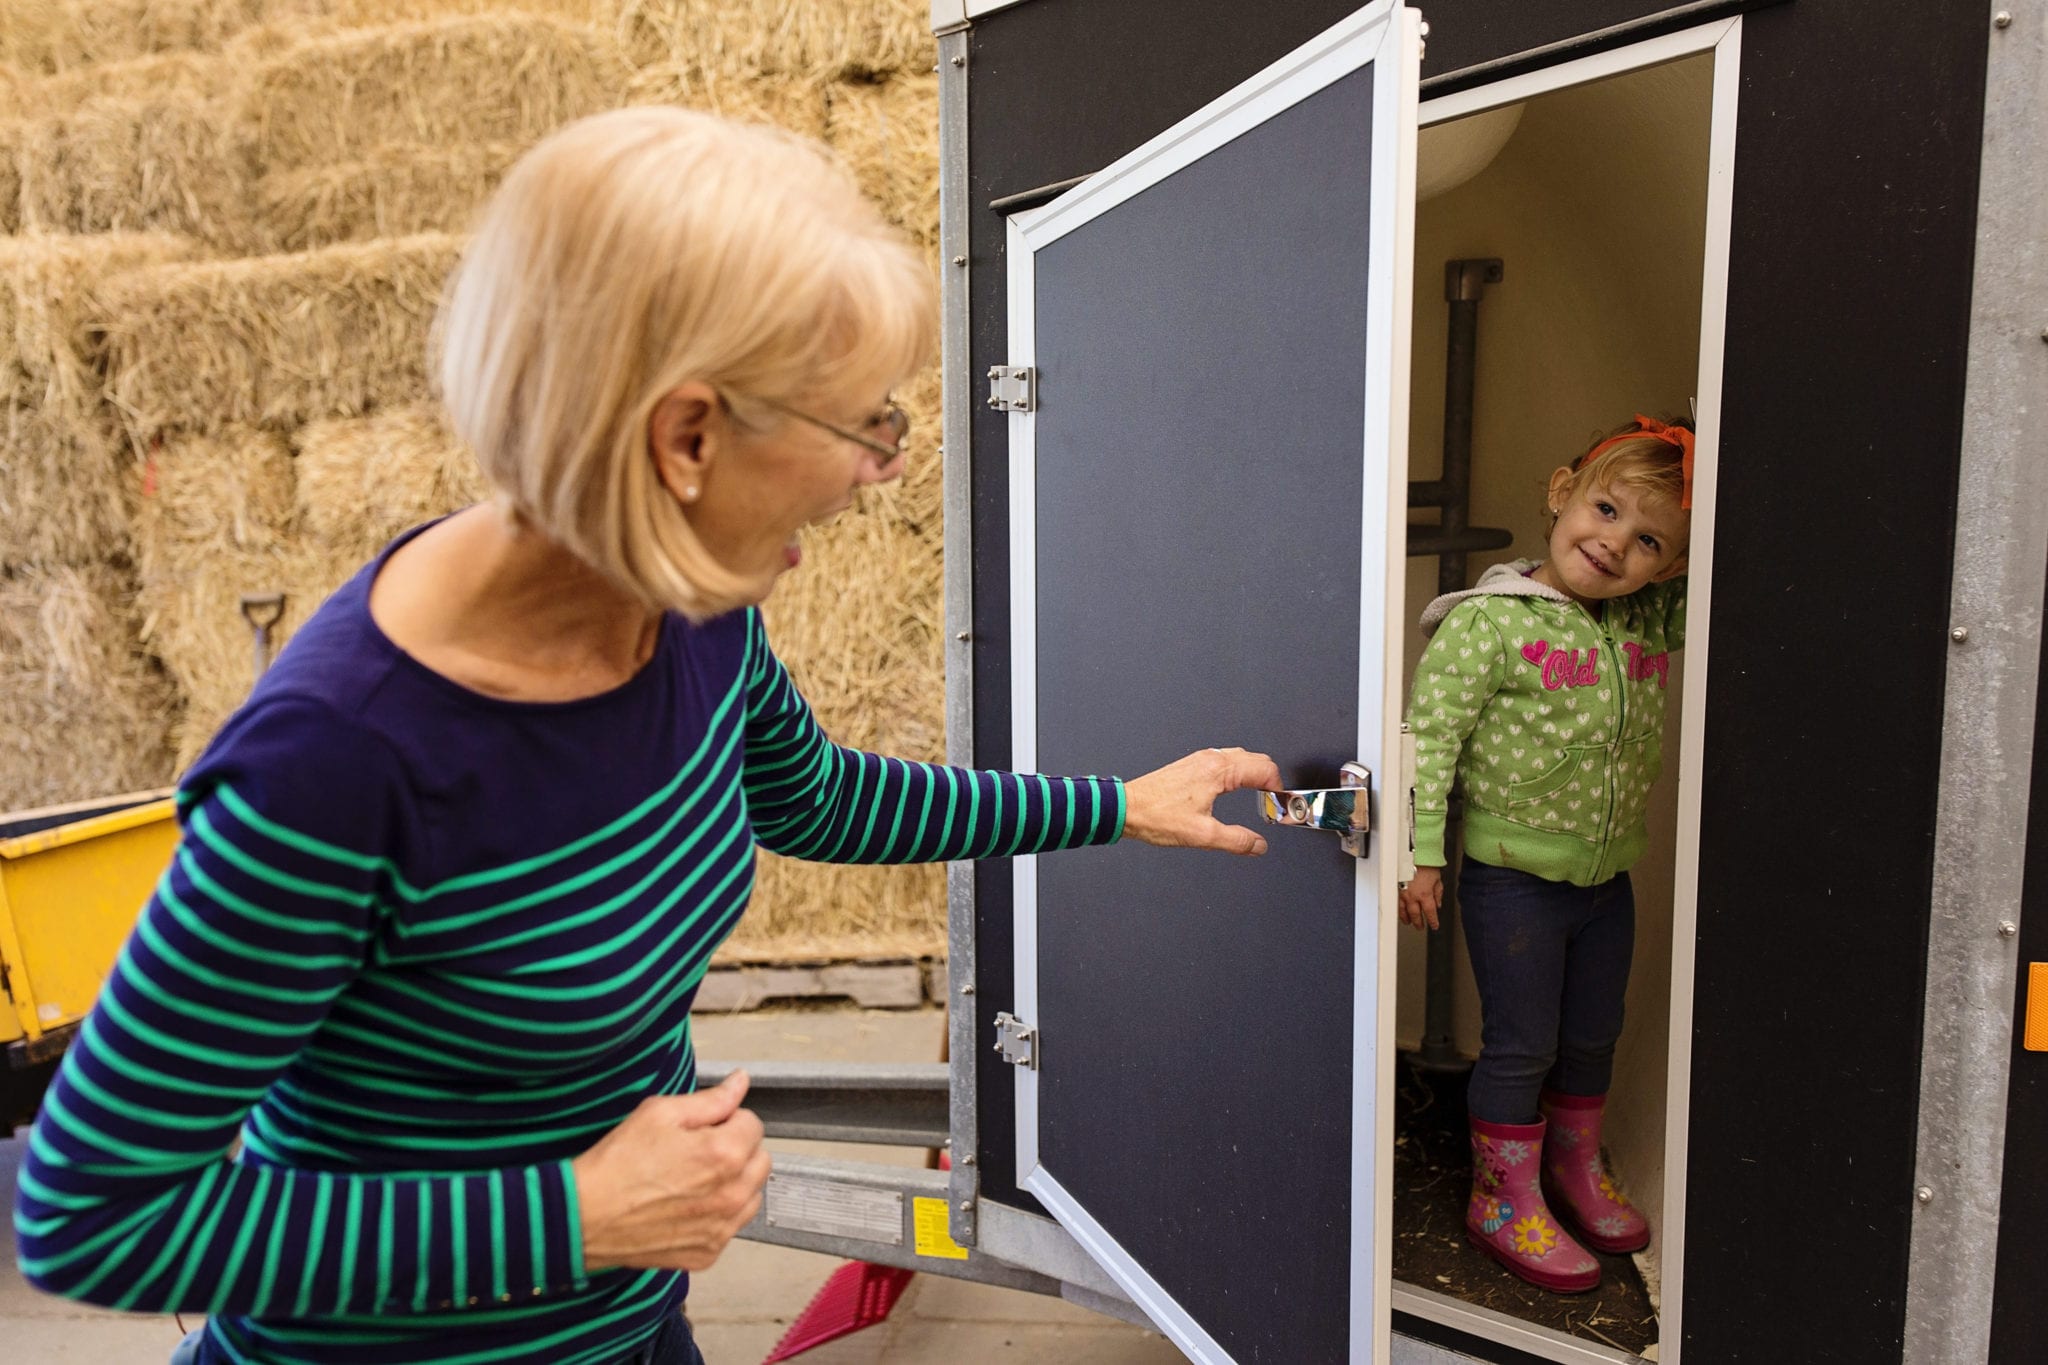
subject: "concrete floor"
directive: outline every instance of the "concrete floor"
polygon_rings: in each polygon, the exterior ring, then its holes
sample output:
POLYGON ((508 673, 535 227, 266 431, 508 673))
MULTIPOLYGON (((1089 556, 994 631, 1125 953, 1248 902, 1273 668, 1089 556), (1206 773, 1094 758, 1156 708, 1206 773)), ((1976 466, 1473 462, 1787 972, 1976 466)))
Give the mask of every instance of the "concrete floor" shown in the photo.
MULTIPOLYGON (((1021 1365, 1175 1365, 1183 1356, 1164 1338, 1048 1298, 920 1274, 886 1322, 799 1358, 815 1365, 957 1365, 965 1361, 1013 1361, 1021 1365)), ((717 1061, 771 1060, 936 1061, 945 1024, 941 1011, 861 1011, 850 1008, 762 1012, 698 1018, 695 1030, 701 1054, 717 1061)), ((840 1261, 811 1253, 741 1242, 693 1283, 689 1309, 708 1365, 758 1365, 840 1261)), ((26 1287, 8 1254, 0 1265, 0 1358, 18 1365, 160 1365, 182 1334, 170 1318, 109 1313, 42 1296, 26 1287)), ((921 1154, 902 1150, 776 1142, 777 1149, 918 1162, 921 1154)), ((0 1142, 0 1209, 11 1210, 23 1137, 0 1142)))

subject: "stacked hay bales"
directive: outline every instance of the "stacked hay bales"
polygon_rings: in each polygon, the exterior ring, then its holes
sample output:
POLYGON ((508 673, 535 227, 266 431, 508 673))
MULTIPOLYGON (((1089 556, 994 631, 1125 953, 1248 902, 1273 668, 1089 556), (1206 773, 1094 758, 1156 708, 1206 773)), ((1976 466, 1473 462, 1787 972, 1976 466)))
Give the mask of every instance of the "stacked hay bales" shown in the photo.
POLYGON ((100 292, 136 269, 186 258, 191 247, 173 238, 119 234, 77 239, 36 234, 0 239, 0 339, 12 362, 0 369, 0 438, 5 444, 5 477, 0 479, 0 776, 0 808, 17 809, 158 786, 172 773, 166 717, 176 712, 175 692, 160 668, 139 649, 138 584, 124 551, 137 491, 132 466, 122 458, 117 424, 103 400, 93 328, 100 292))
POLYGON ((168 780, 173 764, 164 717, 173 710, 173 692, 160 667, 137 647, 139 614, 132 575, 115 565, 16 564, 0 572, 0 762, 0 809, 20 810, 158 787, 168 780))
MULTIPOLYGON (((937 237, 936 98, 925 0, 15 0, 0 8, 0 253, 0 345, 11 347, 0 505, 0 809, 90 797, 164 782, 195 757, 247 690, 253 661, 242 595, 285 592, 284 640, 321 599, 396 533, 480 496, 477 468, 430 402, 424 368, 429 320, 473 214, 514 159, 550 130, 586 113, 630 103, 670 102, 774 124, 829 142, 891 218, 931 253, 937 237)), ((811 539, 807 562, 767 607, 771 635, 831 733, 844 742, 924 760, 942 755, 936 371, 901 396, 915 419, 909 475, 811 539)), ((943 878, 938 869, 827 869, 764 857, 758 899, 725 956, 759 961, 925 954, 943 951, 943 878)))

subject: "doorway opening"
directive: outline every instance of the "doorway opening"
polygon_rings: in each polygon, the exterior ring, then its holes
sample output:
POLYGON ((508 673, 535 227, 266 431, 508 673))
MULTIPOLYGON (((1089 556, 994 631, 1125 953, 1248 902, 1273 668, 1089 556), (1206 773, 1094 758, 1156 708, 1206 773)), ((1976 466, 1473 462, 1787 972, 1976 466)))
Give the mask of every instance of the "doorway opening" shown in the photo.
MULTIPOLYGON (((1735 51, 1739 19, 1424 103, 1418 163, 1410 434, 1411 503, 1406 615, 1413 624, 1438 592, 1472 585, 1489 565, 1544 556, 1546 480, 1635 413, 1699 422, 1690 576, 1691 632, 1669 669, 1663 774, 1649 800, 1649 850, 1630 870, 1637 905, 1634 954, 1603 1137, 1612 1171, 1652 1228, 1649 1248, 1633 1255, 1601 1255, 1602 1285, 1588 1294, 1553 1294, 1517 1279, 1467 1242, 1463 1227, 1470 1177, 1464 1086, 1481 1039, 1481 1007, 1455 909, 1432 954, 1424 935, 1402 930, 1396 968, 1393 1309, 1556 1361, 1675 1360, 1674 1282, 1681 1271, 1700 687, 1704 685, 1704 606, 1710 562, 1735 51), (1462 423, 1469 426, 1469 489, 1458 467, 1462 423), (1457 372, 1469 363, 1469 407, 1457 372)), ((1403 658, 1410 674, 1429 638, 1411 623, 1403 658)), ((1456 863, 1455 806, 1446 857, 1456 863)))

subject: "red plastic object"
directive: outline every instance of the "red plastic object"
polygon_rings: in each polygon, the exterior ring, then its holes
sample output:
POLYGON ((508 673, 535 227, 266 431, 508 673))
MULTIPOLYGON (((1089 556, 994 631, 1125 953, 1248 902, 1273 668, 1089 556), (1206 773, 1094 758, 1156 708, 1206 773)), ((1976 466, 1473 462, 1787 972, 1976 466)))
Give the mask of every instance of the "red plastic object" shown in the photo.
POLYGON ((916 1273, 911 1270, 862 1262, 851 1262, 837 1268, 762 1364, 776 1365, 826 1343, 842 1338, 885 1320, 916 1273))
MULTIPOLYGON (((911 1270, 862 1262, 850 1262, 835 1270, 762 1364, 778 1365, 818 1346, 839 1339, 885 1320, 916 1273, 911 1270)), ((941 1170, 950 1170, 950 1159, 944 1151, 936 1153, 936 1167, 941 1170)))

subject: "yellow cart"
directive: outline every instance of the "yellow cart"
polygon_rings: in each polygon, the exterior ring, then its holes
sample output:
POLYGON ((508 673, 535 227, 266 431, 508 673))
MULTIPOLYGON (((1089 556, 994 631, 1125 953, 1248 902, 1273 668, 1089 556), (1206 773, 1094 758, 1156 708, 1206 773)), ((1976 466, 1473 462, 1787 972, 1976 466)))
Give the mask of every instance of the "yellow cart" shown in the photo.
POLYGON ((0 1068, 0 1132, 31 1117, 56 1062, 93 1004, 139 912, 171 858, 179 836, 171 793, 166 789, 0 816, 0 1046, 6 1061, 0 1068))

